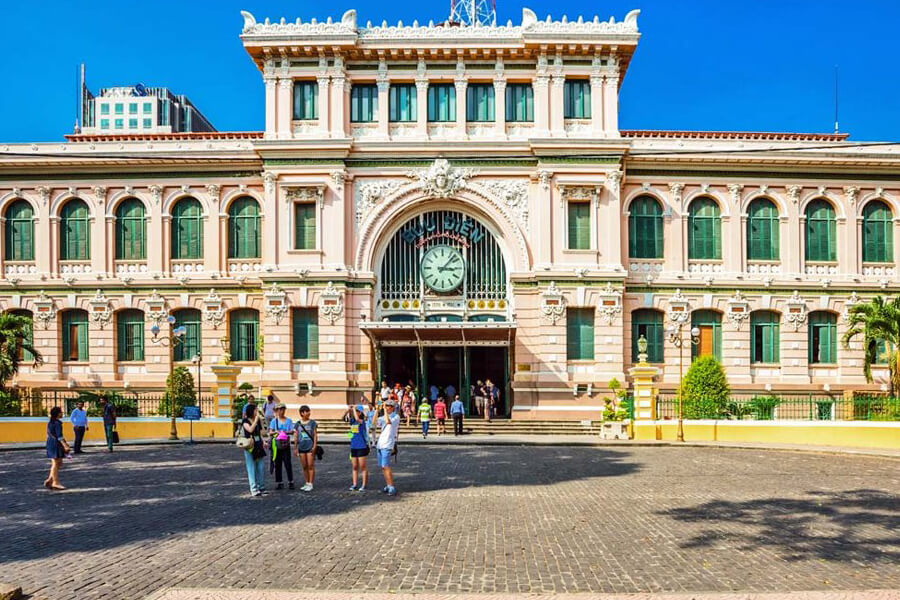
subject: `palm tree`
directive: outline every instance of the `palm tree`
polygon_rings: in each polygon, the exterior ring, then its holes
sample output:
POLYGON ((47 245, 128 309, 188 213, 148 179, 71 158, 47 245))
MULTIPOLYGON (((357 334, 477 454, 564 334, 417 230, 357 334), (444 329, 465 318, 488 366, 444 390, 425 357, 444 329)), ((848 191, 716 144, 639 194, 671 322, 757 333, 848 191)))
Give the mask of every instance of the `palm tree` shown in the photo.
POLYGON ((863 369, 867 382, 872 383, 871 366, 877 362, 878 347, 880 343, 885 343, 889 352, 888 364, 890 375, 890 392, 892 397, 900 387, 900 297, 888 301, 878 295, 869 302, 855 304, 848 309, 849 326, 842 338, 843 347, 848 348, 851 340, 861 334, 863 337, 864 359, 863 369))
POLYGON ((34 367, 42 364, 43 360, 40 354, 34 346, 31 338, 32 322, 30 318, 23 316, 3 312, 0 316, 0 388, 5 387, 6 382, 17 373, 24 358, 24 351, 31 354, 34 367))

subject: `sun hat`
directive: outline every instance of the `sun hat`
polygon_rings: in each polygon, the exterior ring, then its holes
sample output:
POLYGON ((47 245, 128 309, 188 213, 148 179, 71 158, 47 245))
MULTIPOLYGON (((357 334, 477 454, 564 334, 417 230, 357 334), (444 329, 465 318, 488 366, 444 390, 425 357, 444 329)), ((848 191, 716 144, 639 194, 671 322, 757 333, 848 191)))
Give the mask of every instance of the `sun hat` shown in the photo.
POLYGON ((396 406, 396 402, 394 400, 390 399, 389 399, 385 402, 385 406, 389 406, 394 407, 396 406))
POLYGON ((286 404, 282 403, 278 403, 275 407, 275 410, 283 409, 287 409, 286 404))

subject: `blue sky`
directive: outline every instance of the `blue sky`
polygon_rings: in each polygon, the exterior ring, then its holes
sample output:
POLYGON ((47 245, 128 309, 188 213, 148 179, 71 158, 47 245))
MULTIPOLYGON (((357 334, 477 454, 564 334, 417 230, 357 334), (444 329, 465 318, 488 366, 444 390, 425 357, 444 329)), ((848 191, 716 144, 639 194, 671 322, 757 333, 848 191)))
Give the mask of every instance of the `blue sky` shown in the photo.
MULTIPOLYGON (((840 126, 855 140, 900 140, 900 65, 896 35, 900 17, 900 1, 869 0, 853 3, 825 0, 740 1, 610 0, 605 2, 528 0, 540 18, 578 15, 622 18, 631 8, 640 8, 641 41, 622 88, 620 119, 621 128, 830 132, 833 127, 833 68, 840 65, 840 126)), ((45 0, 38 2, 4 2, 4 21, 16 24, 0 65, 5 91, 0 96, 0 141, 54 141, 71 132, 75 114, 77 64, 86 62, 90 89, 141 82, 187 94, 219 130, 261 130, 264 124, 262 79, 240 44, 241 9, 251 10, 258 18, 339 18, 346 8, 357 7, 360 21, 443 20, 449 12, 449 2, 333 3, 249 0, 190 0, 172 5, 114 0, 45 0)), ((498 20, 520 22, 522 4, 499 0, 498 20)))

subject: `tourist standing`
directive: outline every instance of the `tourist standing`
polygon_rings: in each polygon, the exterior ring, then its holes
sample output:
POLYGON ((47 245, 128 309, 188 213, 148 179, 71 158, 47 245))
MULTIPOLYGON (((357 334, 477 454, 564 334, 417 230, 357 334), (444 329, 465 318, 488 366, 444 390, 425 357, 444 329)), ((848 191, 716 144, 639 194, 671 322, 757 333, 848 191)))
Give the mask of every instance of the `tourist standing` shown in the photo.
POLYGON ((486 391, 485 395, 486 401, 486 409, 489 404, 488 418, 489 423, 495 415, 499 407, 499 388, 494 385, 492 381, 489 378, 486 382, 486 391))
POLYGON ((368 484, 367 457, 370 452, 367 431, 367 418, 365 414, 363 404, 351 408, 349 413, 350 425, 350 452, 352 467, 352 484, 349 490, 363 492, 368 484))
POLYGON ((102 415, 107 446, 109 452, 113 452, 113 445, 117 422, 117 418, 115 406, 104 396, 100 396, 100 402, 102 409, 102 415))
POLYGON ((484 391, 483 382, 479 379, 473 387, 473 394, 475 402, 475 406, 477 413, 479 417, 484 417, 484 391))
POLYGON ((452 383, 448 385, 447 385, 445 389, 445 394, 447 398, 455 398, 457 394, 457 391, 454 385, 452 383))
POLYGON ((314 489, 315 469, 315 462, 318 443, 318 438, 317 425, 316 421, 311 419, 311 411, 310 407, 306 405, 302 405, 300 409, 300 419, 295 426, 298 438, 297 449, 304 475, 305 484, 300 490, 306 492, 310 492, 314 489))
POLYGON ((272 394, 269 394, 263 406, 263 413, 266 422, 269 422, 276 417, 276 411, 278 404, 272 394))
POLYGON ((82 444, 85 433, 89 428, 87 412, 84 408, 84 402, 79 400, 76 404, 76 408, 71 412, 70 421, 73 426, 75 439, 74 440, 74 454, 82 454, 82 444))
POLYGON ((411 418, 412 418, 414 407, 413 400, 414 400, 411 394, 411 390, 407 388, 406 390, 401 390, 401 403, 403 416, 406 420, 406 426, 409 427, 411 418))
POLYGON ((382 404, 387 400, 391 391, 387 384, 387 381, 382 381, 381 383, 380 396, 382 404))
POLYGON ((448 408, 443 396, 439 396, 437 401, 434 406, 434 415, 437 422, 438 435, 443 435, 445 432, 445 420, 446 422, 448 408))
POLYGON ((418 408, 418 419, 421 424, 423 439, 426 439, 429 431, 429 427, 432 409, 431 406, 424 397, 418 408))
POLYGON ((381 491, 390 495, 396 495, 396 489, 394 485, 392 469, 390 465, 391 456, 396 453, 396 445, 399 434, 400 416, 395 414, 396 404, 394 400, 389 399, 385 404, 385 415, 378 418, 377 423, 381 429, 376 446, 379 465, 382 469, 386 485, 381 491))
POLYGON ((435 403, 439 397, 439 391, 436 385, 432 384, 429 388, 429 399, 431 403, 435 403))
POLYGON ((65 490, 66 488, 59 483, 58 476, 64 458, 69 451, 69 447, 63 436, 62 424, 60 420, 62 413, 61 407, 55 406, 50 410, 50 417, 47 426, 46 457, 51 460, 49 476, 45 481, 44 486, 52 490, 65 490))
POLYGON ((463 417, 465 409, 458 395, 456 395, 450 407, 450 413, 453 420, 454 428, 454 435, 456 436, 463 435, 463 417))
POLYGON ((253 448, 244 451, 245 464, 248 476, 250 490, 252 497, 259 497, 265 494, 265 463, 266 455, 263 443, 263 434, 262 419, 255 404, 249 403, 245 409, 245 415, 242 420, 242 435, 253 440, 253 448))
POLYGON ((375 399, 374 398, 368 401, 368 408, 366 412, 366 420, 367 438, 370 446, 375 446, 375 421, 378 415, 378 410, 375 403, 375 399))
POLYGON ((271 444, 271 454, 274 467, 276 489, 284 489, 282 478, 282 466, 286 472, 289 489, 294 489, 291 455, 291 447, 292 441, 295 436, 294 425, 291 419, 286 417, 286 404, 279 403, 274 407, 275 417, 271 419, 269 424, 270 436, 273 436, 271 444))

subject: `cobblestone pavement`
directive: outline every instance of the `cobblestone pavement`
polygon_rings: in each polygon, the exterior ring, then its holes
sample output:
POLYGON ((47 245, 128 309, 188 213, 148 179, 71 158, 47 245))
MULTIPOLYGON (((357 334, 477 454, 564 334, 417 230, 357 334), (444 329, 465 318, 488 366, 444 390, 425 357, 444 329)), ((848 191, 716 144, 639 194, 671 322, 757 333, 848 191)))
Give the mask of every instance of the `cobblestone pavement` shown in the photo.
POLYGON ((190 447, 132 447, 111 454, 92 453, 66 463, 61 480, 72 489, 54 493, 41 488, 48 462, 37 452, 5 452, 0 479, 0 579, 18 584, 37 598, 90 600, 100 598, 139 599, 167 587, 454 593, 618 593, 900 589, 900 461, 882 458, 714 448, 405 447, 396 468, 399 496, 391 499, 379 493, 380 473, 365 494, 350 494, 346 447, 328 446, 312 494, 286 490, 250 500, 242 456, 234 446, 207 445, 190 447))

